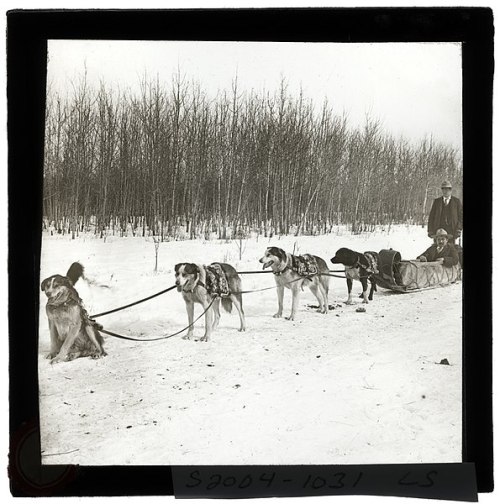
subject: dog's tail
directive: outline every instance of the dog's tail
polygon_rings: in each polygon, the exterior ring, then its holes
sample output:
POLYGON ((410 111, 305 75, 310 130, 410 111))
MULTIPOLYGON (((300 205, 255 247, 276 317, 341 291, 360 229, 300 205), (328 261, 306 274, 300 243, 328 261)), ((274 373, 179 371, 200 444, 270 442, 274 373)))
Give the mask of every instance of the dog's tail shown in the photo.
POLYGON ((318 268, 320 273, 324 274, 320 275, 319 280, 324 289, 326 294, 328 295, 329 291, 329 283, 330 279, 329 276, 327 276, 329 272, 329 268, 326 262, 321 257, 315 256, 314 257, 316 260, 318 268))
POLYGON ((232 300, 228 297, 223 297, 221 298, 222 306, 226 312, 231 313, 232 311, 232 304, 233 306, 232 300))
POLYGON ((66 275, 69 278, 73 285, 81 278, 84 276, 84 267, 78 262, 74 262, 70 267, 66 275))
MULTIPOLYGON (((222 306, 226 312, 230 313, 232 312, 233 302, 231 298, 229 297, 223 297, 221 298, 222 306)), ((240 292, 233 294, 242 310, 243 308, 242 297, 242 293, 240 292)), ((241 289, 241 283, 239 282, 237 284, 239 292, 241 289)))

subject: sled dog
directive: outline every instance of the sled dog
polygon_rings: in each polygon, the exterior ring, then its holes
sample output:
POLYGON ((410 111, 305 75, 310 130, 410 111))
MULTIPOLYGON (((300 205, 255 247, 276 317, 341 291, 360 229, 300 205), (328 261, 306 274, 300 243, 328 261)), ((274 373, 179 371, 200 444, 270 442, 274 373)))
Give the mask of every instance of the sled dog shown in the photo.
POLYGON ((237 310, 240 318, 240 331, 246 331, 246 326, 244 312, 242 307, 241 280, 235 269, 231 265, 223 263, 213 263, 207 266, 190 263, 180 263, 175 266, 175 282, 178 291, 182 293, 188 316, 189 330, 183 339, 193 339, 194 307, 195 302, 201 304, 204 310, 207 310, 205 314, 205 334, 199 341, 209 341, 213 331, 217 328, 220 317, 220 302, 227 312, 231 312, 233 303, 237 310))
POLYGON ((102 345, 103 339, 98 330, 103 327, 90 319, 76 290, 73 285, 83 276, 84 270, 80 263, 76 262, 70 266, 66 276, 53 275, 43 280, 41 284, 41 290, 45 292, 47 298, 46 311, 49 325, 51 345, 50 352, 46 357, 51 360, 51 364, 62 361, 67 361, 82 357, 89 356, 93 358, 99 358, 106 355, 102 345))
POLYGON ((319 303, 318 312, 328 314, 328 296, 329 286, 328 267, 325 261, 319 257, 307 254, 300 256, 294 256, 277 247, 271 247, 266 249, 264 256, 258 261, 263 264, 263 269, 270 267, 273 273, 277 288, 278 302, 278 312, 274 314, 274 318, 282 318, 284 291, 285 287, 291 289, 292 293, 292 307, 290 315, 286 320, 294 320, 298 309, 299 294, 303 287, 307 286, 315 296, 319 303))
POLYGON ((363 292, 361 296, 363 299, 363 303, 367 303, 373 299, 373 294, 376 290, 376 283, 373 275, 378 273, 378 254, 375 252, 368 252, 362 253, 356 252, 347 248, 340 248, 330 262, 336 264, 343 264, 345 268, 346 279, 348 292, 348 298, 345 304, 353 304, 351 295, 353 280, 358 280, 362 283, 363 292), (368 296, 368 280, 371 284, 370 292, 368 296))

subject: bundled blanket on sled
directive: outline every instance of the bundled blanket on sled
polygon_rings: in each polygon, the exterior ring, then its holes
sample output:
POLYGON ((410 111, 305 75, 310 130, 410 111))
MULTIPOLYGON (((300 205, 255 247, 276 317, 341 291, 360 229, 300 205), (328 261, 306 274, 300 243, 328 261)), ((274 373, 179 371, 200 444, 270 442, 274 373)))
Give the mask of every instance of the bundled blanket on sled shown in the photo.
POLYGON ((459 265, 448 267, 438 262, 425 262, 402 260, 399 252, 390 249, 379 251, 379 273, 373 276, 378 286, 400 292, 409 292, 447 285, 455 282, 461 280, 461 269, 459 265))
POLYGON ((399 271, 401 279, 401 283, 407 291, 430 288, 449 284, 461 279, 461 269, 459 265, 450 266, 445 266, 437 262, 430 262, 408 261, 402 260, 399 266, 399 271))

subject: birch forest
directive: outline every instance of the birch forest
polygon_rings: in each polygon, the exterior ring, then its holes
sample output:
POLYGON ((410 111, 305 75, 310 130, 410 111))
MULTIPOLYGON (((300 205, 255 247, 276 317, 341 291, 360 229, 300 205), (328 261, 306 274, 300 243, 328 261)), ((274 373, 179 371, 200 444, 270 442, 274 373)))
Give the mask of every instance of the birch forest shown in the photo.
POLYGON ((254 232, 268 237, 277 234, 318 234, 330 232, 335 225, 346 225, 354 232, 367 231, 381 224, 425 222, 432 199, 440 194, 440 183, 445 177, 458 185, 462 177, 461 159, 455 147, 438 143, 429 138, 414 142, 386 134, 379 120, 367 116, 363 126, 349 128, 347 115, 336 115, 331 104, 316 105, 302 93, 291 94, 284 78, 275 92, 244 92, 235 77, 231 90, 210 98, 199 84, 177 74, 170 82, 142 78, 139 91, 118 91, 103 84, 93 88, 84 78, 65 96, 48 89, 46 109, 43 209, 43 226, 55 233, 81 233, 150 236, 163 240, 203 237, 230 238, 248 236, 254 232))

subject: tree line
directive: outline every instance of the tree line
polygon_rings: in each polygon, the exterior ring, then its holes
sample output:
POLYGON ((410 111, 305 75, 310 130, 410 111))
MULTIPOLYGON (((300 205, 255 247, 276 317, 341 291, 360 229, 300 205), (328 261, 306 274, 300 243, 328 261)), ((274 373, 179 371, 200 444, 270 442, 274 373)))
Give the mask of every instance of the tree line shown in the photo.
POLYGON ((48 89, 46 111, 43 208, 44 226, 60 232, 83 232, 152 235, 165 239, 197 236, 240 237, 254 231, 264 235, 327 233, 336 225, 348 224, 355 233, 381 224, 424 221, 432 198, 437 196, 441 179, 448 178, 459 183, 462 173, 461 160, 455 148, 426 138, 415 144, 403 138, 396 139, 383 131, 380 122, 367 116, 364 126, 349 128, 347 116, 335 115, 327 100, 319 109, 301 93, 291 95, 283 78, 276 93, 242 92, 235 77, 230 91, 210 97, 195 83, 178 74, 168 84, 142 78, 139 92, 113 90, 104 84, 92 89, 84 77, 67 97, 48 89))

